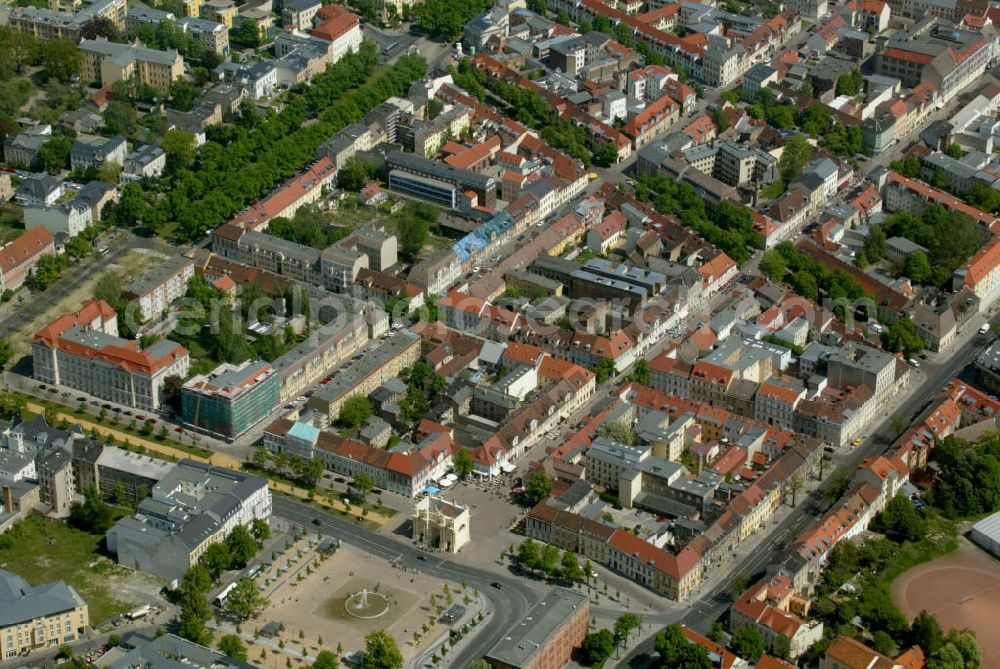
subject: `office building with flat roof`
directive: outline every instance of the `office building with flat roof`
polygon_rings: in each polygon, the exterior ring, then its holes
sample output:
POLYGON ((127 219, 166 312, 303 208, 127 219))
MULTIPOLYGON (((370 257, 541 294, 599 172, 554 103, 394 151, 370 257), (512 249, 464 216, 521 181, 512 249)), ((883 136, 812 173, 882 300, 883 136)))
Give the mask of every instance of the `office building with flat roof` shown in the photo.
POLYGON ((477 197, 479 207, 495 208, 497 180, 493 177, 470 170, 453 167, 443 162, 432 160, 419 155, 397 151, 390 151, 387 157, 387 167, 389 171, 389 188, 396 190, 452 208, 458 208, 460 194, 471 192, 477 197))
POLYGON ((136 514, 121 519, 108 531, 106 537, 108 550, 115 554, 120 564, 161 577, 173 584, 179 581, 210 545, 223 541, 236 525, 249 525, 255 520, 267 520, 271 514, 271 498, 267 479, 190 460, 183 460, 175 465, 151 490, 151 496, 139 503, 136 514))
POLYGON ((188 282, 194 276, 194 265, 190 259, 178 255, 162 263, 131 283, 124 291, 124 296, 139 302, 142 321, 148 321, 166 311, 172 302, 185 294, 188 282))
POLYGON ((586 595, 560 587, 554 587, 525 614, 486 655, 485 659, 493 669, 560 669, 569 662, 573 650, 581 644, 586 634, 589 620, 589 601, 586 595))
POLYGON ((280 377, 266 361, 248 361, 239 366, 227 363, 222 364, 208 375, 199 375, 189 380, 182 388, 183 417, 185 424, 194 428, 231 441, 244 433, 269 415, 279 402, 280 388, 280 377))
POLYGON ((329 383, 325 384, 308 402, 307 406, 327 416, 331 422, 338 418, 340 409, 346 399, 355 394, 368 395, 391 378, 397 377, 402 369, 415 363, 420 357, 420 336, 409 330, 404 329, 359 360, 353 360, 342 367, 329 383))

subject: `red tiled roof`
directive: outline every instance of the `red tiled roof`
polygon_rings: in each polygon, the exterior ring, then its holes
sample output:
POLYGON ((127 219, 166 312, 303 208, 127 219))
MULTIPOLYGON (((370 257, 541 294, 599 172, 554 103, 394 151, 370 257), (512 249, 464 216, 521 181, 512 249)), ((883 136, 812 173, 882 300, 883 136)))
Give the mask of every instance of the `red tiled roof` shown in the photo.
POLYGON ((260 227, 272 217, 276 216, 307 193, 333 177, 336 172, 336 166, 329 158, 324 156, 286 184, 266 197, 263 201, 251 206, 232 219, 231 223, 250 229, 254 229, 260 227))
POLYGON ((313 36, 330 41, 335 41, 360 24, 358 17, 341 5, 329 4, 322 7, 316 14, 323 21, 310 32, 313 36))
POLYGON ((967 287, 974 288, 994 270, 1000 263, 1000 237, 994 237, 965 264, 966 273, 963 284, 967 287))
POLYGON ((699 360, 694 364, 691 375, 692 378, 702 380, 721 387, 728 387, 732 380, 734 373, 732 369, 729 369, 704 360, 699 360))
POLYGON ((931 186, 920 180, 906 177, 894 171, 890 171, 888 176, 891 181, 902 186, 926 199, 941 204, 949 209, 958 211, 971 217, 983 224, 992 228, 1000 224, 1000 219, 981 211, 952 195, 931 186))
POLYGON ((54 244, 54 238, 45 227, 39 226, 25 232, 9 244, 0 250, 0 272, 6 274, 38 255, 54 244))
MULTIPOLYGON (((712 641, 706 637, 686 627, 682 627, 682 633, 689 642, 703 647, 710 653, 716 655, 720 660, 720 664, 712 666, 717 666, 721 669, 730 669, 739 658, 724 647, 712 641)), ((756 665, 759 669, 760 664, 756 665)))
POLYGON ((670 97, 666 95, 649 104, 631 120, 626 123, 623 129, 626 134, 634 138, 638 137, 645 129, 649 124, 658 122, 665 115, 670 115, 676 113, 681 105, 670 97))
POLYGON ((930 63, 934 60, 934 55, 905 50, 900 48, 893 47, 885 49, 882 53, 882 57, 886 58, 890 58, 912 62, 925 65, 930 63))
POLYGON ((116 313, 106 302, 95 300, 87 303, 77 312, 60 317, 39 331, 34 337, 35 341, 41 341, 51 348, 57 348, 74 356, 101 360, 133 372, 152 374, 187 354, 186 350, 179 344, 159 358, 155 358, 146 351, 139 351, 137 342, 122 340, 122 344, 108 344, 95 348, 61 338, 62 334, 74 326, 87 326, 99 317, 105 320, 110 318, 116 313))
POLYGON ((699 267, 698 271, 706 282, 710 282, 715 281, 738 266, 736 262, 723 252, 720 253, 699 267))
POLYGON ((494 135, 485 141, 470 147, 459 147, 463 150, 453 154, 445 158, 444 162, 453 167, 457 168, 466 169, 478 163, 500 149, 501 143, 500 136, 494 135))

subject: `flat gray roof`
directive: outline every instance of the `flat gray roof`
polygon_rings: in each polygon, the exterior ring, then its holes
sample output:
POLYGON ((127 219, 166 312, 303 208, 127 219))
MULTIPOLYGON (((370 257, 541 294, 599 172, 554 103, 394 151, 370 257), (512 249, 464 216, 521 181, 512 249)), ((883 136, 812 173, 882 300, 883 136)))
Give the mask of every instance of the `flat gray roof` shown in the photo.
POLYGON ((487 654, 486 658, 515 667, 525 666, 537 652, 581 606, 586 606, 588 600, 585 595, 561 587, 554 587, 538 602, 505 635, 487 654))

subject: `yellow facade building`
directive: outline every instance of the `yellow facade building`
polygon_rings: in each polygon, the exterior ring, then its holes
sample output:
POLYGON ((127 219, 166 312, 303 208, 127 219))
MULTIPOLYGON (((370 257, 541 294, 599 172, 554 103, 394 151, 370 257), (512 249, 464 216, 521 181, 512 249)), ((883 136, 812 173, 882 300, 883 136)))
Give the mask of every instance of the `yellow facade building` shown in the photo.
POLYGON ((89 614, 87 604, 74 589, 61 580, 32 588, 21 576, 0 569, 0 659, 6 660, 36 649, 51 647, 80 639, 89 625, 89 614))

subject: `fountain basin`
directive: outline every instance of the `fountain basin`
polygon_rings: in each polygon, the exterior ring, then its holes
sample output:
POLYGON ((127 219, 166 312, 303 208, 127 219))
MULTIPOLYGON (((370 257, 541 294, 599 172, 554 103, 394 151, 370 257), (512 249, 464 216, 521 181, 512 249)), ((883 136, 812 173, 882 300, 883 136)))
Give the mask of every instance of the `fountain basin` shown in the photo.
POLYGON ((345 599, 344 606, 347 613, 353 617, 360 619, 370 619, 377 618, 385 614, 389 608, 389 600, 387 596, 377 592, 370 591, 364 588, 362 590, 349 596, 345 599))

